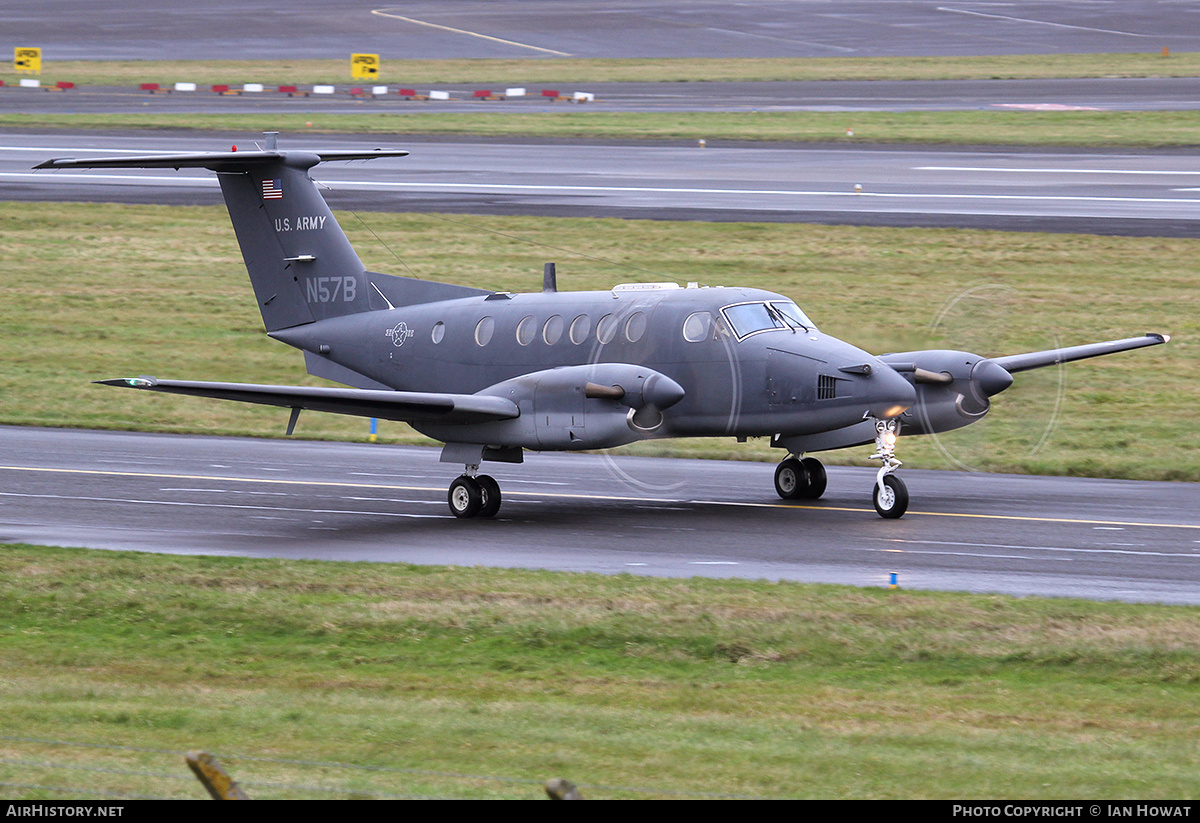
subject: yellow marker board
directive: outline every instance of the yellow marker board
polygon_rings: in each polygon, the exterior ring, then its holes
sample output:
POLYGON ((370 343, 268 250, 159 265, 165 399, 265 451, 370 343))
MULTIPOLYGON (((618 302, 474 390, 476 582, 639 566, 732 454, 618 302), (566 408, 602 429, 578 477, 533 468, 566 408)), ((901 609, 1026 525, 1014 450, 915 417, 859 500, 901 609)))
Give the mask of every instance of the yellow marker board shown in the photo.
POLYGON ((18 72, 25 72, 39 74, 41 73, 41 48, 19 47, 14 48, 14 69, 18 72))
POLYGON ((351 63, 351 71, 353 79, 376 79, 379 74, 379 55, 375 54, 352 54, 351 63))

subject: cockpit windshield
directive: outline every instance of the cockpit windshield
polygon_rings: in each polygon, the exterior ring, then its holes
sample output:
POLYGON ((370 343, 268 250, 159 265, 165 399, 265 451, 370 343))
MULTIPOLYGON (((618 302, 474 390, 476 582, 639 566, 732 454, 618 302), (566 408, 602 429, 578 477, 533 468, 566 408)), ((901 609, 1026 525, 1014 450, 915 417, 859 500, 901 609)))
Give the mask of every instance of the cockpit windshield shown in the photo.
POLYGON ((793 301, 768 301, 736 304, 724 307, 721 311, 739 340, 756 333, 777 330, 803 331, 807 332, 815 330, 815 325, 793 301))

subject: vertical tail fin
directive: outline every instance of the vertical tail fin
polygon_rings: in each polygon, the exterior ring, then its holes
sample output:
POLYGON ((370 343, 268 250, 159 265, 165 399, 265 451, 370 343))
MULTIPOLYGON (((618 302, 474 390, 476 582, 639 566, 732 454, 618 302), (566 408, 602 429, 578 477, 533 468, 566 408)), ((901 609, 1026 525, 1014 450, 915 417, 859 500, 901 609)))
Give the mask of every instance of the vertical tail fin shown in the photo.
POLYGON ((371 291, 362 264, 308 173, 309 157, 288 157, 235 171, 219 171, 219 181, 267 331, 275 331, 339 315, 368 311, 371 291))
POLYGON ((304 152, 274 150, 273 146, 266 151, 231 152, 88 159, 63 158, 46 161, 34 168, 206 168, 216 172, 267 331, 275 331, 336 316, 370 310, 372 289, 363 266, 307 171, 322 161, 406 156, 407 151, 395 150, 304 152))

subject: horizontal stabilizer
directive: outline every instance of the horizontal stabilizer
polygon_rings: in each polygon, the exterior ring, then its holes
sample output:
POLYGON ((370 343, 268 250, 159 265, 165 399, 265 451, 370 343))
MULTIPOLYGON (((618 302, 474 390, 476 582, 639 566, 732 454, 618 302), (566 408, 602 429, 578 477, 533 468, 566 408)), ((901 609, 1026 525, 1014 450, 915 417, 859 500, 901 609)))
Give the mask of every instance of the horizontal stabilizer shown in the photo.
POLYGON ((1169 336, 1156 333, 1148 333, 1142 336, 1112 341, 1088 344, 1046 351, 990 358, 995 363, 1011 374, 1027 370, 1145 347, 1166 343, 1170 340, 1169 336))
POLYGON ((86 168, 204 168, 214 170, 229 170, 234 168, 285 162, 290 158, 300 158, 302 162, 294 164, 309 167, 321 162, 336 161, 365 160, 386 157, 401 157, 409 155, 409 151, 399 150, 374 149, 362 151, 339 150, 319 151, 241 151, 92 158, 56 158, 45 161, 32 168, 37 169, 86 168))
POLYGON ((106 385, 275 406, 408 422, 436 421, 451 424, 469 424, 517 418, 520 413, 516 404, 504 398, 490 396, 394 391, 169 380, 161 380, 151 377, 140 377, 95 381, 106 385))

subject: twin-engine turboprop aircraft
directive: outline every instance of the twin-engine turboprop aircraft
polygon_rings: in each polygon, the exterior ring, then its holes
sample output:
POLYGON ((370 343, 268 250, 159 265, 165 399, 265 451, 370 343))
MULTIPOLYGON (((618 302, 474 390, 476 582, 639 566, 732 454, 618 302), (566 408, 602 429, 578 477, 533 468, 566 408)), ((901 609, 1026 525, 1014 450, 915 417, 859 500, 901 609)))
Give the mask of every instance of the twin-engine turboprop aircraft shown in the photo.
POLYGON ((406 156, 402 151, 278 151, 271 133, 265 150, 110 158, 47 160, 37 168, 206 168, 217 174, 268 335, 304 351, 308 372, 351 388, 322 388, 133 378, 99 381, 111 385, 291 408, 290 434, 302 409, 403 421, 445 444, 440 460, 467 467, 448 489, 449 508, 457 517, 496 516, 502 499, 497 481, 477 470, 484 460, 520 463, 524 451, 605 449, 652 437, 766 437, 789 455, 775 469, 775 491, 785 499, 818 499, 826 489, 826 470, 808 453, 873 443, 882 463, 873 490, 874 507, 885 519, 902 517, 909 501, 894 452, 897 435, 943 432, 975 422, 988 413, 989 398, 1010 386, 1015 372, 1167 342, 1160 334, 991 359, 960 351, 926 350, 875 356, 820 331, 791 298, 760 289, 652 283, 620 285, 598 292, 558 292, 553 264, 547 264, 541 292, 515 294, 367 272, 308 174, 319 162, 406 156))

